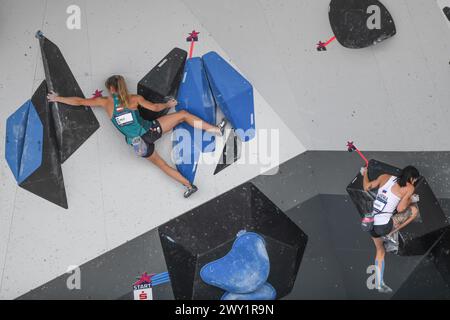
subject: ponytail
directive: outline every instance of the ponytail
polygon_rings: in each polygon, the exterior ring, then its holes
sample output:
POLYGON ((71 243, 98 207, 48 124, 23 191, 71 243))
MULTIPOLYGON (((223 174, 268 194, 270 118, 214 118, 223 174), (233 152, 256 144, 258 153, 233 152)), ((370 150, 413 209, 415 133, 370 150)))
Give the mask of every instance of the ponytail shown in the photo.
POLYGON ((117 93, 120 102, 123 107, 128 107, 129 103, 129 94, 125 80, 122 75, 115 75, 110 77, 106 80, 105 85, 107 89, 114 88, 117 93))

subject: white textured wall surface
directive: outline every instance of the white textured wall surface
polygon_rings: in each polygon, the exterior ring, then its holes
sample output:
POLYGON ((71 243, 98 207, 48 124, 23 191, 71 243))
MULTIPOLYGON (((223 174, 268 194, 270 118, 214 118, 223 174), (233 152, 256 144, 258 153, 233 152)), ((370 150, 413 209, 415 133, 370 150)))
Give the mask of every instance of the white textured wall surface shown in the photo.
POLYGON ((186 4, 226 51, 232 60, 240 66, 286 123, 311 150, 342 150, 347 140, 352 139, 364 150, 404 151, 425 150, 450 150, 449 104, 450 67, 449 63, 450 29, 435 0, 382 0, 394 18, 397 29, 396 36, 374 47, 356 50, 346 49, 335 42, 329 46, 327 52, 317 52, 314 45, 320 40, 325 41, 332 36, 328 15, 329 0, 256 0, 238 1, 185 0, 186 4))

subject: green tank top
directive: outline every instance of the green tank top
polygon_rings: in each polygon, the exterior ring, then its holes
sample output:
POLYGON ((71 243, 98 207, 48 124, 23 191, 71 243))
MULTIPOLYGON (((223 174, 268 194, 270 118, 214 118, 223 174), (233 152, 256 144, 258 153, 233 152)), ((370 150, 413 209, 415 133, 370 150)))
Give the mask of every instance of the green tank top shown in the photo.
POLYGON ((138 110, 133 110, 120 106, 120 102, 117 94, 113 94, 114 106, 113 114, 111 120, 114 125, 125 137, 128 144, 132 144, 132 140, 137 137, 141 136, 147 132, 151 126, 151 122, 144 120, 140 115, 138 110))

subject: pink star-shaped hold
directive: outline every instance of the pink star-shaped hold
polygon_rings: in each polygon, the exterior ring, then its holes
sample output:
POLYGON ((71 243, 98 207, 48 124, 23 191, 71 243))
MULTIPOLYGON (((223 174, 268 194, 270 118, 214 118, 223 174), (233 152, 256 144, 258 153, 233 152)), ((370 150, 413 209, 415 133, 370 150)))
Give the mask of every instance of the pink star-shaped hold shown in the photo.
POLYGON ((198 41, 198 36, 200 32, 196 32, 194 29, 190 34, 189 32, 189 37, 185 40, 188 42, 198 41))
POLYGON ((96 89, 94 93, 92 95, 94 98, 103 97, 103 90, 100 90, 96 89))
POLYGON ((149 275, 145 272, 134 284, 135 286, 137 285, 146 284, 150 284, 154 275, 154 274, 149 275))
POLYGON ((347 143, 347 147, 349 152, 355 151, 356 148, 353 142, 354 141, 348 141, 347 143))

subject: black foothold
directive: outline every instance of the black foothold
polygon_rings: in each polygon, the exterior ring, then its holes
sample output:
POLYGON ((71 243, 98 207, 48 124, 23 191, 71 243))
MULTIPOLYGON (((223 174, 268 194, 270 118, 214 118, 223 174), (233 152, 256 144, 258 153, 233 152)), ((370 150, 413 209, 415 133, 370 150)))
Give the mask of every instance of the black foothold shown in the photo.
POLYGON ((40 30, 39 30, 35 33, 35 37, 38 39, 40 39, 44 37, 44 35, 42 31, 40 30))

